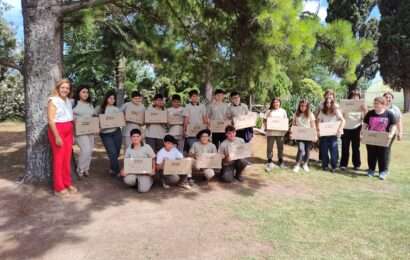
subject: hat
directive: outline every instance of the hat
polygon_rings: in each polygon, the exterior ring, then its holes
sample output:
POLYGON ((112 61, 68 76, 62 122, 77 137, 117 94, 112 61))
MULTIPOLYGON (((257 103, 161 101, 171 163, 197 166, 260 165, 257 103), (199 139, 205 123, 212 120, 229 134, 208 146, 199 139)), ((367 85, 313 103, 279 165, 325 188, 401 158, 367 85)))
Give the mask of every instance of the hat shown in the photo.
POLYGON ((176 145, 178 144, 177 140, 171 135, 165 135, 164 140, 164 142, 170 142, 176 145))
POLYGON ((205 133, 209 135, 209 136, 211 135, 211 131, 208 129, 204 129, 200 131, 199 131, 197 135, 196 136, 197 139, 199 140, 201 136, 205 133))

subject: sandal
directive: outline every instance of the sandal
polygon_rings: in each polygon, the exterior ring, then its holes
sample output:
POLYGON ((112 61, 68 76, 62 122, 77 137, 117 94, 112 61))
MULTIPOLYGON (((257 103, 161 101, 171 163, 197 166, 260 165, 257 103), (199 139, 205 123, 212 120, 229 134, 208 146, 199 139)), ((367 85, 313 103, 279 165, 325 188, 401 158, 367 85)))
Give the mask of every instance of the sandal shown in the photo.
POLYGON ((69 194, 68 190, 66 189, 60 191, 59 192, 57 191, 54 192, 54 195, 61 198, 67 197, 69 194))
POLYGON ((78 189, 73 186, 70 186, 66 189, 71 193, 77 193, 78 191, 78 189))

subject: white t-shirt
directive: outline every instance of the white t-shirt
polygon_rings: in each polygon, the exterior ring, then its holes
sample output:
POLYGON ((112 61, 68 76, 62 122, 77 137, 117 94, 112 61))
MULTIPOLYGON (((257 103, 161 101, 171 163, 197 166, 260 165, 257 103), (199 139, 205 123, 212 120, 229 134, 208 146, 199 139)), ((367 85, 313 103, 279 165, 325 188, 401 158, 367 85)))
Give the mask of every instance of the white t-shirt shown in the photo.
POLYGON ((58 96, 51 96, 53 97, 49 97, 49 101, 56 107, 56 113, 54 122, 59 123, 61 123, 73 121, 73 117, 72 104, 71 102, 67 97, 65 101, 61 98, 58 96))
POLYGON ((160 165, 165 161, 163 160, 172 160, 183 159, 183 154, 175 147, 168 151, 164 148, 163 148, 157 153, 156 162, 159 166, 160 165))

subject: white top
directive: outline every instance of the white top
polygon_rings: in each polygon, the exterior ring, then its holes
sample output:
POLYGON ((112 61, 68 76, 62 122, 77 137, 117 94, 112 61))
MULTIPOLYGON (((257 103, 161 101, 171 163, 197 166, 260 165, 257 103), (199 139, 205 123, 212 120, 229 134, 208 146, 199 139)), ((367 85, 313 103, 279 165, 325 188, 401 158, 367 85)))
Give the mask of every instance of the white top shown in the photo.
POLYGON ((345 113, 344 116, 346 122, 345 123, 344 129, 351 129, 349 130, 355 129, 361 126, 362 122, 362 121, 364 118, 364 116, 362 112, 348 112, 350 113, 345 113))
POLYGON ((67 97, 65 101, 61 98, 58 96, 51 96, 53 97, 49 97, 49 101, 56 107, 56 113, 54 122, 57 123, 61 123, 73 121, 73 115, 72 104, 71 102, 67 97))
MULTIPOLYGON (((269 118, 280 118, 287 119, 287 111, 282 108, 277 108, 279 109, 274 109, 266 111, 265 116, 266 121, 269 118)), ((266 137, 267 136, 283 136, 285 135, 287 131, 268 130, 265 128, 266 137)))
POLYGON ((297 126, 307 128, 311 128, 311 123, 316 121, 314 114, 310 112, 308 117, 305 116, 304 113, 303 113, 298 116, 297 117, 295 112, 294 117, 295 126, 297 126))
POLYGON ((161 165, 164 161, 165 160, 172 160, 183 159, 183 154, 175 147, 168 151, 164 148, 163 148, 157 153, 156 162, 157 164, 161 165))

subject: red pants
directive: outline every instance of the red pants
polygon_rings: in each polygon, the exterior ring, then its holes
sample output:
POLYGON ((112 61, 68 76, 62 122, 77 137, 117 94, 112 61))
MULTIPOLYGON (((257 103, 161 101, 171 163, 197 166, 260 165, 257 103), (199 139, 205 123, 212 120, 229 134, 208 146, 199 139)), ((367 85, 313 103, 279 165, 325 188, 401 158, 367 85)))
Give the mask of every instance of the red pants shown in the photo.
POLYGON ((55 141, 55 137, 49 128, 48 131, 48 136, 50 143, 53 156, 53 179, 54 191, 59 192, 67 188, 72 185, 71 174, 71 160, 72 156, 73 134, 73 126, 72 122, 66 122, 64 123, 56 123, 56 127, 59 134, 62 140, 62 146, 57 146, 55 141))

